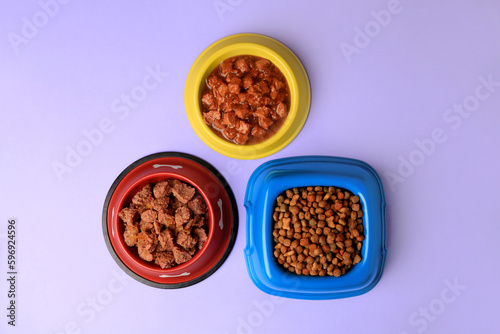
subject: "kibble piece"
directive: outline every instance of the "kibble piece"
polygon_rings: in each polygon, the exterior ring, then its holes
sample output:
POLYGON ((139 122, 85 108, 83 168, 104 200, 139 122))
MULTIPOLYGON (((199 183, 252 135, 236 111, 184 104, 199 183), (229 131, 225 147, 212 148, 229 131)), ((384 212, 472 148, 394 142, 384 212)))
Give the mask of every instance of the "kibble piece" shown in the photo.
POLYGON ((290 225, 291 219, 289 218, 284 218, 282 221, 282 223, 283 229, 288 230, 290 229, 290 225))
POLYGON ((295 216, 298 215, 300 210, 298 206, 294 205, 291 203, 289 204, 293 205, 289 208, 291 214, 295 216))

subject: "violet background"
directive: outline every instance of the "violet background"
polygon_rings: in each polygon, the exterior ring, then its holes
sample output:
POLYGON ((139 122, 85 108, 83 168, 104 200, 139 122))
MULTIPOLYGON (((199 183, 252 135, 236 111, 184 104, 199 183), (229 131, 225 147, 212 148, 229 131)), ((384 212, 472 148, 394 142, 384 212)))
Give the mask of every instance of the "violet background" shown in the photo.
POLYGON ((131 333, 162 331, 173 333, 326 333, 490 333, 499 332, 499 207, 500 86, 455 128, 443 118, 449 108, 474 94, 481 76, 500 83, 500 2, 492 0, 474 1, 400 0, 400 12, 348 61, 340 49, 343 42, 354 45, 356 27, 363 29, 390 1, 258 1, 236 0, 109 3, 97 1, 4 1, 0 2, 0 172, 0 273, 7 273, 7 221, 14 216, 18 221, 18 268, 17 327, 7 326, 7 284, 3 278, 0 287, 0 333, 131 333), (256 167, 270 159, 313 154, 340 156, 363 160, 373 166, 383 179, 387 202, 387 262, 379 284, 367 294, 346 299, 314 301, 272 298, 255 287, 248 276, 244 260, 245 232, 244 191, 249 177, 256 167), (174 290, 155 289, 131 279, 116 280, 125 276, 107 251, 101 231, 102 204, 110 185, 124 168, 143 156, 162 151, 181 151, 204 158, 225 174, 236 196, 241 219, 234 249, 222 267, 209 278, 189 288, 174 290), (251 32, 269 35, 291 48, 303 62, 311 81, 312 103, 308 120, 297 138, 280 152, 262 159, 247 161, 233 160, 211 150, 194 134, 185 114, 183 94, 187 73, 197 56, 210 44, 229 34, 251 32), (114 127, 72 171, 58 178, 51 165, 64 162, 68 147, 75 149, 85 138, 84 132, 97 128, 103 119, 109 119, 114 127), (170 74, 122 120, 113 110, 112 103, 141 83, 149 66, 170 74), (405 180, 391 187, 386 173, 397 173, 401 157, 408 159, 419 148, 414 141, 428 139, 435 128, 441 128, 446 138, 405 180), (41 3, 58 3, 57 13, 16 51, 8 34, 22 35, 22 27, 42 10, 41 3), (92 311, 89 303, 98 298, 107 303, 92 311), (455 281, 462 287, 455 295, 447 286, 455 281))

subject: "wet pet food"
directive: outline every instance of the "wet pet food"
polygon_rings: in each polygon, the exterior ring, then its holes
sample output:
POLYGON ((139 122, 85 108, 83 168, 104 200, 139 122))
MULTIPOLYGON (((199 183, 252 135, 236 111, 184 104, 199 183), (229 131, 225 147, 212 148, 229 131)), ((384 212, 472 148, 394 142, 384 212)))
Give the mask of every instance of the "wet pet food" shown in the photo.
POLYGON ((198 250, 202 248, 207 239, 208 233, 208 209, 204 199, 195 188, 188 184, 171 178, 154 184, 148 184, 135 194, 130 204, 118 213, 125 226, 123 237, 126 244, 130 247, 136 248, 140 258, 146 261, 155 263, 162 268, 169 268, 183 263, 190 260, 198 250))
POLYGON ((241 145, 249 145, 259 143, 273 136, 279 129, 287 118, 290 105, 290 92, 286 79, 280 70, 270 61, 264 58, 246 55, 226 59, 220 63, 208 77, 202 92, 201 107, 205 123, 213 129, 215 133, 228 141, 241 145))

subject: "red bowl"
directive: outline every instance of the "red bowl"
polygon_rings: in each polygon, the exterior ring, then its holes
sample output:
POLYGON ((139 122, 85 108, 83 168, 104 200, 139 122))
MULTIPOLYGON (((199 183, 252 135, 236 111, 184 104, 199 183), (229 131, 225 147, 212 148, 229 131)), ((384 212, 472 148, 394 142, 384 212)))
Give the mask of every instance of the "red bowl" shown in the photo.
POLYGON ((132 277, 141 282, 151 286, 162 288, 181 288, 195 284, 205 279, 218 269, 228 256, 234 244, 237 231, 238 218, 236 203, 231 189, 220 173, 211 165, 199 158, 188 154, 173 152, 164 152, 147 156, 133 163, 122 172, 112 185, 106 197, 103 213, 103 232, 106 244, 111 254, 119 266, 132 277), (124 225, 118 215, 121 209, 129 205, 133 196, 148 183, 155 183, 169 179, 175 179, 192 185, 203 197, 207 204, 209 216, 208 230, 208 238, 202 248, 196 252, 192 259, 182 264, 167 269, 163 269, 157 265, 146 261, 140 258, 135 247, 128 247, 123 240, 124 225))

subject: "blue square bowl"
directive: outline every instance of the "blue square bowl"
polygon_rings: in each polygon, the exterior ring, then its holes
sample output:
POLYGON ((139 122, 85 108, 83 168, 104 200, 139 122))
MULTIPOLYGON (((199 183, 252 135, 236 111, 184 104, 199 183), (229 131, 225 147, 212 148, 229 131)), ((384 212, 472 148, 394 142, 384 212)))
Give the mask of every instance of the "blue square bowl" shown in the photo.
POLYGON ((320 300, 350 297, 365 293, 372 289, 380 280, 385 262, 386 250, 385 211, 386 206, 384 192, 380 178, 373 168, 362 161, 345 158, 322 156, 300 156, 269 161, 258 167, 251 176, 246 189, 245 204, 247 214, 245 259, 249 275, 256 286, 268 294, 290 298, 320 300), (280 266, 273 255, 272 216, 276 199, 281 193, 290 188, 310 186, 333 186, 346 189, 359 196, 364 213, 363 220, 365 238, 361 251, 362 261, 354 266, 346 274, 339 277, 329 276, 306 276, 293 274, 280 266))

